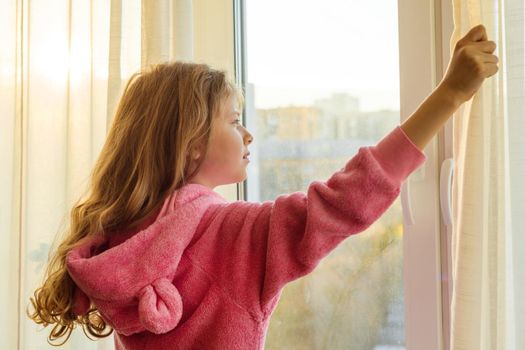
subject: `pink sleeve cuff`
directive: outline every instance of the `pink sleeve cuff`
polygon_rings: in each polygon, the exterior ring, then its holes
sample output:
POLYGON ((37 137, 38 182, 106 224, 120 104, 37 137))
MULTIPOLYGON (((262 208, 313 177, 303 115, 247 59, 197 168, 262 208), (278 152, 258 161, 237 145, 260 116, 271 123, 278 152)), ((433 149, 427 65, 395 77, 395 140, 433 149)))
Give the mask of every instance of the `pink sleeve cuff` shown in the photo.
POLYGON ((412 172, 425 162, 427 158, 425 154, 413 143, 400 126, 397 126, 393 131, 384 137, 373 147, 371 151, 385 172, 389 175, 392 180, 402 183, 412 172))

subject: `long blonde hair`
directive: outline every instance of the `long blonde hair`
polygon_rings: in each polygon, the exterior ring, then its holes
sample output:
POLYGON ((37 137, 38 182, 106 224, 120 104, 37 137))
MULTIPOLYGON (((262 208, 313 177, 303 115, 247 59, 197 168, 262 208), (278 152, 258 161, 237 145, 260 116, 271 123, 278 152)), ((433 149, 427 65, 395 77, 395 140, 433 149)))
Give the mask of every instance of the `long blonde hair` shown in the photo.
POLYGON ((32 320, 45 326, 55 323, 48 338, 49 344, 59 346, 67 341, 76 325, 81 325, 86 336, 98 338, 109 336, 113 330, 102 318, 92 303, 86 315, 76 315, 73 311, 73 296, 75 285, 66 268, 66 255, 83 238, 89 235, 101 234, 108 235, 124 229, 132 229, 138 227, 144 219, 157 210, 169 193, 183 186, 199 169, 205 155, 211 128, 212 117, 217 113, 223 99, 233 96, 237 97, 239 104, 243 104, 243 92, 229 79, 224 71, 214 69, 204 64, 180 62, 168 62, 148 67, 132 75, 125 87, 104 145, 89 178, 88 195, 86 199, 80 198, 71 209, 69 217, 70 223, 60 244, 50 254, 42 286, 36 289, 30 301, 34 310, 26 313, 32 320), (199 145, 204 147, 194 170, 190 172, 190 159, 188 155, 199 145), (59 344, 51 343, 65 335, 65 340, 59 344))

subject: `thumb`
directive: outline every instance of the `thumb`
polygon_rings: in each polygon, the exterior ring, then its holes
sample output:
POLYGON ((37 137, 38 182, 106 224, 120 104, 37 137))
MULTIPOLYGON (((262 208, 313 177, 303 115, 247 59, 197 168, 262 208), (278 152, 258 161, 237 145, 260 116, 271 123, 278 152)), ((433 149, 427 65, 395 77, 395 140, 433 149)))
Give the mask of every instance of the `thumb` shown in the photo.
POLYGON ((473 42, 482 41, 488 40, 488 39, 485 27, 481 24, 478 25, 470 29, 470 31, 466 34, 464 38, 468 40, 473 42))

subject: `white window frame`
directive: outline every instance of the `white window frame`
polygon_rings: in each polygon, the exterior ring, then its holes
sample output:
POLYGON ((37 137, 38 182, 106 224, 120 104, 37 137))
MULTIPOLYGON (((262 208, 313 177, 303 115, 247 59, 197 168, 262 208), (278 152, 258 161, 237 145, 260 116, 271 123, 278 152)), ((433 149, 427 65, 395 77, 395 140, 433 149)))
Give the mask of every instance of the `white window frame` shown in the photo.
MULTIPOLYGON (((446 159, 452 157, 451 141, 452 133, 452 117, 440 132, 427 146, 424 151, 427 156, 427 162, 407 179, 401 192, 404 218, 404 261, 406 344, 406 349, 448 349, 450 341, 450 305, 452 286, 450 266, 450 245, 451 227, 445 225, 441 213, 442 203, 448 203, 450 194, 449 182, 440 186, 440 179, 446 180, 447 173, 440 174, 444 168, 446 159)), ((400 113, 402 122, 411 115, 442 79, 450 57, 450 37, 453 30, 452 5, 449 1, 433 0, 398 0, 400 54, 400 113)))
MULTIPOLYGON (((450 306, 452 286, 450 266, 450 245, 451 227, 445 225, 441 215, 441 201, 446 203, 449 198, 440 198, 440 172, 445 160, 452 157, 452 124, 450 119, 445 126, 424 150, 428 160, 419 169, 409 176, 402 186, 401 199, 403 210, 404 235, 403 260, 405 307, 405 346, 407 350, 417 349, 440 350, 449 348, 450 306)), ((449 39, 453 30, 452 7, 451 1, 433 0, 398 0, 400 83, 400 124, 410 116, 438 84, 446 70, 449 59, 449 39)), ((250 108, 250 91, 246 91, 246 61, 245 0, 233 0, 234 36, 234 62, 236 83, 243 87, 247 96, 247 103, 242 114, 243 123, 248 126, 254 121, 246 120, 246 108, 250 108)), ((237 199, 247 200, 247 190, 255 185, 248 179, 237 185, 237 199)))
MULTIPOLYGON (((246 98, 246 102, 249 103, 250 96, 246 93, 246 32, 245 22, 246 14, 245 8, 246 10, 245 0, 233 0, 234 40, 234 68, 235 78, 237 85, 242 87, 246 98)), ((237 200, 247 200, 248 178, 244 181, 237 184, 237 200)), ((246 123, 246 111, 247 107, 245 102, 243 107, 242 116, 241 114, 242 124, 248 126, 246 123)))

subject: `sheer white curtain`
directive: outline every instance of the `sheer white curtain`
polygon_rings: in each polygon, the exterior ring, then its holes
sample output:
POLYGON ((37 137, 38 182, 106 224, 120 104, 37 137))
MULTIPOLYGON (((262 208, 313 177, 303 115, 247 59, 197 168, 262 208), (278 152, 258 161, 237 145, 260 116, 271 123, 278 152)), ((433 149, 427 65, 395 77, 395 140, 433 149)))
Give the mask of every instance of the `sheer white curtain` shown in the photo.
POLYGON ((486 27, 489 40, 495 41, 498 47, 495 53, 500 59, 498 74, 486 80, 477 95, 460 109, 453 120, 453 150, 456 167, 453 188, 454 231, 452 244, 453 282, 451 345, 453 349, 525 349, 525 257, 523 253, 525 246, 525 187, 523 183, 525 176, 525 136, 524 11, 524 0, 453 0, 455 28, 451 42, 451 53, 453 44, 472 27, 481 23, 486 27))
MULTIPOLYGON (((40 282, 53 238, 65 221, 72 205, 83 191, 90 170, 105 140, 106 133, 122 90, 129 76, 143 66, 161 61, 178 59, 209 63, 214 67, 233 72, 233 13, 231 1, 223 0, 110 0, 75 1, 71 0, 33 1, 24 0, 2 0, 0 4, 0 112, 0 308, 0 349, 37 349, 52 348, 46 341, 50 328, 42 328, 25 316, 30 296, 40 282)), ((113 336, 97 342, 91 342, 78 327, 64 348, 69 349, 113 348, 113 336)), ((235 185, 218 189, 226 196, 235 199, 235 185)))

